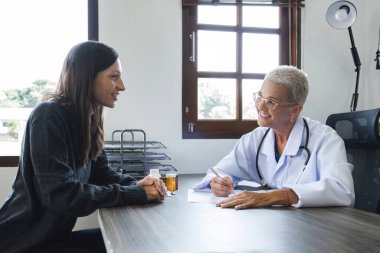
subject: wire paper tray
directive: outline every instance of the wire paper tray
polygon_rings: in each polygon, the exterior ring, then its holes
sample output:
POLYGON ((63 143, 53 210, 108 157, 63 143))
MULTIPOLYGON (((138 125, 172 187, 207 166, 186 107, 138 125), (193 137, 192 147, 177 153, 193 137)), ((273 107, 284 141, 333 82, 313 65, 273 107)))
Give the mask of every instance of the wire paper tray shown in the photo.
MULTIPOLYGON (((134 150, 138 149, 143 150, 144 148, 144 142, 142 141, 123 141, 123 143, 119 141, 105 141, 105 149, 107 152, 110 151, 120 151, 121 149, 121 144, 123 144, 123 151, 124 150, 134 150)), ((161 143, 162 142, 153 141, 149 141, 145 142, 145 149, 165 149, 168 148, 161 143)))
POLYGON ((172 160, 169 156, 164 153, 160 153, 148 152, 144 153, 140 152, 128 152, 130 153, 125 153, 121 154, 115 153, 108 154, 108 159, 110 163, 120 163, 121 161, 126 162, 140 161, 144 161, 161 160, 172 160))
POLYGON ((176 170, 172 165, 161 164, 157 163, 146 163, 144 169, 144 164, 142 163, 135 163, 133 164, 123 164, 122 166, 118 165, 111 165, 111 169, 112 168, 119 171, 122 170, 124 174, 125 173, 129 175, 134 176, 138 175, 141 176, 145 176, 150 170, 151 169, 159 169, 161 175, 164 175, 169 173, 173 173, 177 172, 177 168, 176 170))

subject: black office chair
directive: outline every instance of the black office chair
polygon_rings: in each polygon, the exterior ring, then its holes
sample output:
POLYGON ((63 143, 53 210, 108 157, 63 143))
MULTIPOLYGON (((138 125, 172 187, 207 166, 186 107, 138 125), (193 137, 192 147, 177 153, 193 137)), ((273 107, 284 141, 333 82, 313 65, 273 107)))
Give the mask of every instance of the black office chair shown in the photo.
POLYGON ((353 175, 356 199, 354 207, 358 209, 380 214, 380 140, 379 131, 380 125, 379 120, 380 112, 380 108, 375 109, 343 113, 333 114, 328 117, 326 124, 333 128, 344 140, 346 149, 348 162, 352 163, 354 167, 353 175))

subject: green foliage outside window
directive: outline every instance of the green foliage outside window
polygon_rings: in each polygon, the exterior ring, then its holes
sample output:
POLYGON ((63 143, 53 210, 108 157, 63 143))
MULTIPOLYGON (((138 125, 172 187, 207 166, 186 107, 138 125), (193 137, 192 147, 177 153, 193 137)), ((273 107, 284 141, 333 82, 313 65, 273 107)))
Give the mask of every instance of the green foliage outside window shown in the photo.
POLYGON ((18 89, 9 89, 4 91, 5 98, 0 100, 0 108, 15 108, 13 107, 22 108, 32 108, 36 106, 40 102, 41 102, 43 97, 46 93, 51 91, 56 85, 56 84, 47 80, 38 80, 33 82, 32 86, 27 87, 18 89))
MULTIPOLYGON (((3 91, 2 99, 0 99, 0 108, 34 108, 37 104, 41 102, 43 98, 47 93, 52 91, 56 87, 56 83, 51 82, 47 80, 36 80, 31 86, 23 88, 15 89, 9 89, 3 91)), ((2 119, 3 127, 7 128, 6 132, 0 133, 0 142, 17 142, 19 133, 22 127, 26 123, 22 120, 12 119, 2 119)))

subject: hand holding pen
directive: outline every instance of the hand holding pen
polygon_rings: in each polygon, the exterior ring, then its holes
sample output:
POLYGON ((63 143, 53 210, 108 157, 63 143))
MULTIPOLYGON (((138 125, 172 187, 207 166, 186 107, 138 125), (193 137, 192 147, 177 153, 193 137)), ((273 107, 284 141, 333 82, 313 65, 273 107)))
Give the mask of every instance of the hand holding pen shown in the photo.
POLYGON ((210 183, 210 186, 212 191, 215 196, 220 197, 226 197, 230 194, 233 193, 234 185, 234 184, 231 178, 227 176, 228 177, 221 177, 214 168, 210 168, 210 169, 216 176, 217 177, 213 177, 210 183))

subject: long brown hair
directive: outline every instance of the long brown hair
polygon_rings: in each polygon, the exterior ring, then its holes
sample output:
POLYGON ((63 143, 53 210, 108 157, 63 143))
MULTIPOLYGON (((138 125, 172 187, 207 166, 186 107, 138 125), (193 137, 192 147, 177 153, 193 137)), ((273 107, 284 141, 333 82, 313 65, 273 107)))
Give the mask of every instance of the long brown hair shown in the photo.
POLYGON ((77 158, 79 163, 82 165, 88 164, 89 159, 94 160, 99 156, 104 144, 103 119, 103 106, 100 106, 95 103, 93 93, 94 85, 94 81, 98 73, 106 69, 117 61, 118 55, 116 51, 110 47, 102 43, 93 41, 87 41, 76 45, 71 49, 65 59, 58 84, 56 90, 49 98, 64 106, 70 114, 73 126, 72 130, 78 154, 77 158))

